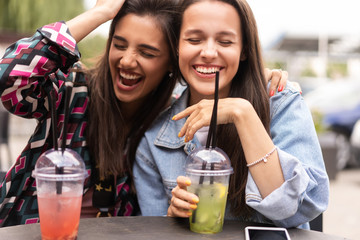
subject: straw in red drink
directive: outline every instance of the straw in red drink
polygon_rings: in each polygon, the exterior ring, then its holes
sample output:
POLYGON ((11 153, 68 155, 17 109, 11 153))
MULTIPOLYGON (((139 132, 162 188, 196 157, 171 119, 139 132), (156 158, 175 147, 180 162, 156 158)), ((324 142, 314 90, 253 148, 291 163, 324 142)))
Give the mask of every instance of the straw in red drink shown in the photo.
MULTIPOLYGON (((63 134, 62 135, 62 143, 61 147, 62 153, 63 155, 66 148, 67 130, 67 125, 69 117, 69 105, 71 93, 72 91, 73 83, 69 81, 68 81, 64 83, 66 87, 65 90, 65 94, 64 113, 63 134)), ((62 182, 58 181, 60 182, 56 182, 56 186, 57 194, 61 194, 62 192, 62 182)), ((55 173, 58 174, 63 174, 64 172, 64 167, 60 167, 56 166, 55 169, 55 173)))

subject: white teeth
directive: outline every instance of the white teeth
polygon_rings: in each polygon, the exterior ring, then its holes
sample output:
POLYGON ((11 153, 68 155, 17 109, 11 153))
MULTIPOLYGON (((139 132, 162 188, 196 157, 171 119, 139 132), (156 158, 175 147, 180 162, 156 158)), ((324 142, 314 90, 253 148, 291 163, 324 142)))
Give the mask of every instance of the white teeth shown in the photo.
POLYGON ((120 73, 120 76, 123 78, 131 80, 139 79, 140 77, 137 75, 128 74, 124 73, 120 73))
POLYGON ((194 68, 196 69, 196 71, 200 72, 198 73, 202 73, 209 74, 214 73, 221 70, 220 69, 219 67, 211 67, 209 68, 198 66, 194 68))

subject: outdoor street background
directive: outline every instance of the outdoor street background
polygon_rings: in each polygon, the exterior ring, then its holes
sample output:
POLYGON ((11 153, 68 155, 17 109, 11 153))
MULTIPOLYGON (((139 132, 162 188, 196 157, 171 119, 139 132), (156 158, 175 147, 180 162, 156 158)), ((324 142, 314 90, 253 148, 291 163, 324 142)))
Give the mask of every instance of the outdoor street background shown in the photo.
MULTIPOLYGON (((323 232, 349 239, 360 239, 360 146, 358 146, 359 153, 355 156, 359 166, 348 167, 338 171, 336 165, 337 157, 335 147, 341 147, 342 159, 348 158, 350 142, 344 138, 340 141, 336 141, 330 133, 335 134, 329 128, 329 122, 324 121, 330 116, 343 117, 342 121, 349 123, 351 130, 356 120, 360 119, 360 13, 360 0, 247 0, 253 11, 257 22, 260 40, 264 51, 265 66, 274 69, 280 68, 289 72, 289 80, 298 82, 302 88, 304 98, 313 114, 314 122, 317 129, 321 144, 329 150, 324 158, 330 178, 330 201, 328 209, 323 213, 323 232)), ((22 119, 11 115, 9 130, 10 135, 9 142, 11 158, 9 163, 5 144, 0 145, 0 170, 6 171, 15 160, 26 144, 35 127, 35 121, 22 119)), ((7 26, 20 20, 28 21, 19 9, 26 6, 32 8, 37 4, 45 3, 41 1, 33 1, 30 5, 27 1, 0 0, 0 6, 5 3, 20 4, 10 9, 4 7, 0 8, 0 18, 11 12, 14 16, 9 16, 9 20, 3 21, 4 26, 0 27, 0 58, 4 54, 5 48, 18 39, 20 33, 23 38, 25 33, 4 31, 7 26)), ((91 58, 98 53, 86 51, 99 48, 102 52, 109 26, 108 21, 83 40, 79 45, 83 61, 87 60, 85 56, 91 58), (102 35, 102 40, 95 38, 102 35)), ((47 9, 55 6, 56 0, 46 1, 46 12, 41 9, 41 15, 35 15, 33 20, 43 19, 48 12, 52 15, 58 13, 47 9)), ((84 3, 85 10, 95 6, 96 0, 81 0, 77 6, 67 0, 67 5, 72 10, 84 3)), ((42 25, 49 24, 48 20, 44 21, 42 25)), ((38 25, 29 35, 33 34, 38 25)), ((65 7, 63 0, 60 4, 65 7)), ((61 20, 67 21, 69 19, 56 19, 61 20)), ((61 16, 66 13, 61 12, 61 16)))

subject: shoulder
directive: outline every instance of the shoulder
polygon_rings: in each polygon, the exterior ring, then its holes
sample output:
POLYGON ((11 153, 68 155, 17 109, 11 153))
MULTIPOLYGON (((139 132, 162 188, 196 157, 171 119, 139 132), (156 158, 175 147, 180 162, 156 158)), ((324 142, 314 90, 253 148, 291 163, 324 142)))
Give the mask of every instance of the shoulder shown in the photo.
POLYGON ((304 100, 300 92, 300 89, 293 83, 289 81, 288 81, 286 86, 283 91, 279 92, 276 92, 276 94, 270 98, 270 108, 272 112, 275 112, 279 110, 279 108, 284 108, 288 106, 289 105, 296 103, 301 104, 305 104, 304 100))
POLYGON ((171 106, 161 113, 158 117, 153 123, 151 127, 145 132, 145 135, 140 145, 144 144, 148 144, 160 147, 173 149, 182 146, 184 143, 182 139, 178 137, 178 133, 181 129, 184 123, 185 123, 185 119, 181 119, 177 121, 172 120, 173 116, 178 113, 185 109, 184 107, 187 103, 187 95, 185 91, 179 98, 175 100, 171 106))

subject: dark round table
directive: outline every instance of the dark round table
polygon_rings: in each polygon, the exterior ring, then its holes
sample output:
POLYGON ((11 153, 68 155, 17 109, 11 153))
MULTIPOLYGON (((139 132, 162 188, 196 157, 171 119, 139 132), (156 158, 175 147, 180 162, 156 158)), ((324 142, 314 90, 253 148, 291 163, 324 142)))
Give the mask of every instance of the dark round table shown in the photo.
MULTIPOLYGON (((123 239, 142 239, 151 240, 168 239, 172 240, 203 239, 223 239, 221 240, 232 239, 240 240, 245 239, 244 227, 251 225, 261 225, 251 223, 236 221, 225 221, 223 231, 217 234, 200 234, 194 233, 189 230, 189 226, 188 219, 163 217, 122 217, 81 219, 78 234, 78 240, 92 240, 123 239)), ((23 240, 41 240, 40 224, 31 224, 29 225, 22 225, 0 228, 0 239, 23 240)), ((330 235, 315 231, 289 228, 288 230, 291 240, 334 240, 345 239, 340 237, 330 235)))

